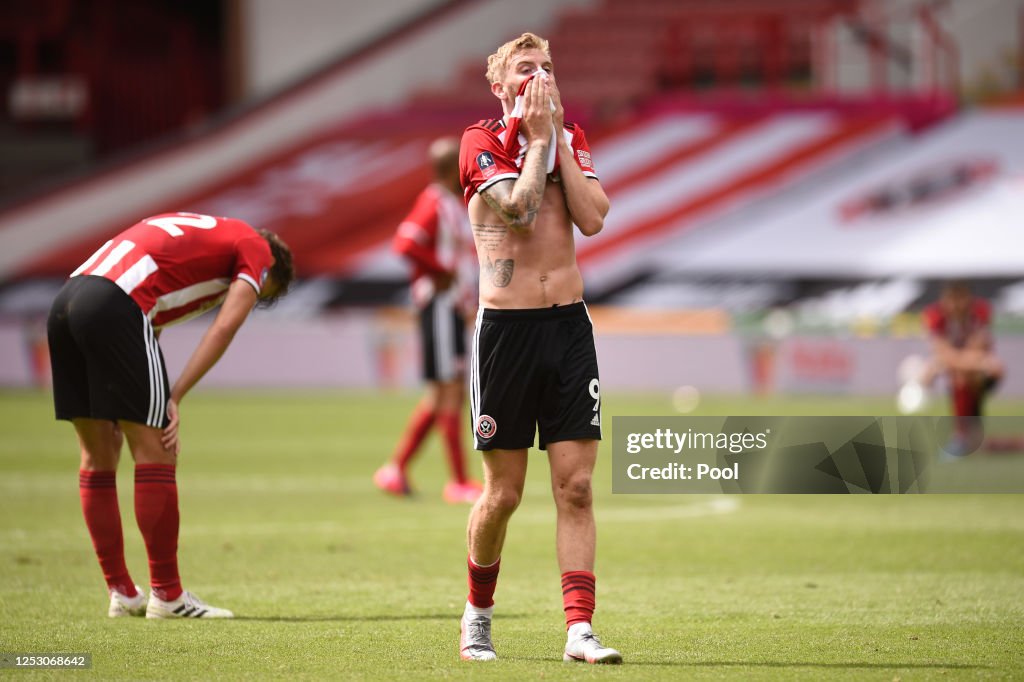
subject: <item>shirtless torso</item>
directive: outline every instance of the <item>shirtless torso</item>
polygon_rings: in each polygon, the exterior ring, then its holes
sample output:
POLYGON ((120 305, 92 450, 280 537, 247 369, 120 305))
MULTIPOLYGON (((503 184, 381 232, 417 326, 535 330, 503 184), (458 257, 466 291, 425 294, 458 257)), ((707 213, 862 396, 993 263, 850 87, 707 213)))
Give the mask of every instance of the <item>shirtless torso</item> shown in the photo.
POLYGON ((548 181, 531 231, 513 231, 479 195, 472 198, 468 207, 481 268, 480 303, 485 308, 540 308, 582 301, 583 281, 576 263, 572 223, 561 187, 548 181))
POLYGON ((592 166, 590 152, 583 130, 572 124, 564 125, 564 113, 549 61, 540 50, 526 50, 514 56, 510 64, 508 81, 494 86, 503 104, 504 118, 486 121, 469 128, 464 136, 460 167, 481 268, 480 301, 482 308, 542 308, 582 301, 583 283, 575 258, 574 223, 587 237, 600 231, 609 204, 592 166), (508 123, 518 90, 524 82, 522 115, 519 127, 509 128, 508 123), (547 165, 552 143, 557 147, 558 167, 550 174, 547 165))

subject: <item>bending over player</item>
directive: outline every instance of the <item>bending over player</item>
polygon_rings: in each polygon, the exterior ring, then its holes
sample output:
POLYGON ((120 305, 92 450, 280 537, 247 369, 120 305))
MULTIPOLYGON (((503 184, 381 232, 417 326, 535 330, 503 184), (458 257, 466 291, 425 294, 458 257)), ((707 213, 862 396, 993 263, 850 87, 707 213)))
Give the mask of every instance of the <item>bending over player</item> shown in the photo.
POLYGON ((231 618, 233 612, 205 604, 181 586, 177 561, 179 520, 176 468, 178 449, 178 405, 193 386, 218 361, 255 305, 269 304, 285 293, 293 277, 291 251, 274 235, 230 218, 181 213, 146 218, 106 243, 72 274, 54 301, 47 323, 56 418, 73 422, 81 450, 80 497, 84 517, 110 593, 110 617, 132 615, 153 618, 231 618), (135 513, 149 559, 151 593, 148 600, 128 574, 124 556, 122 529, 116 487, 116 471, 125 437, 135 463, 135 513), (168 381, 158 337, 162 328, 202 313, 218 304, 222 306, 172 388, 168 381))

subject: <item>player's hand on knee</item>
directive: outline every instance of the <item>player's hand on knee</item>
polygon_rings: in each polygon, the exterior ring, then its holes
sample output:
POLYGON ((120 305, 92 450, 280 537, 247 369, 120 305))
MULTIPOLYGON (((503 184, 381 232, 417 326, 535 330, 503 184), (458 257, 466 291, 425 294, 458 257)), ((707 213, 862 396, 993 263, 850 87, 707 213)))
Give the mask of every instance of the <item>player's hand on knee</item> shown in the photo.
POLYGON ((1001 360, 993 354, 990 353, 986 355, 982 364, 982 370, 985 376, 999 378, 1004 374, 1005 369, 1001 360))
POLYGON ((167 414, 170 421, 163 431, 162 438, 162 443, 165 449, 177 456, 180 450, 180 443, 178 435, 179 417, 178 409, 177 405, 173 399, 169 399, 167 405, 167 414))

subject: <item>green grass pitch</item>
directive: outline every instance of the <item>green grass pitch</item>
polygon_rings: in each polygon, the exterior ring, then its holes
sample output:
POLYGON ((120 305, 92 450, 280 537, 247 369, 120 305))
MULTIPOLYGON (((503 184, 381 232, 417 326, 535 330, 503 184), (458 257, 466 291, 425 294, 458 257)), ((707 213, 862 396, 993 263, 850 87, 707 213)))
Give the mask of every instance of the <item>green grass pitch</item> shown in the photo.
MULTIPOLYGON (((372 487, 369 476, 391 451, 415 395, 325 392, 197 393, 183 405, 183 451, 178 468, 182 518, 180 561, 184 585, 209 601, 236 610, 236 621, 154 621, 106 618, 106 593, 80 513, 77 491, 77 453, 70 425, 53 422, 47 393, 0 392, 0 652, 91 652, 92 671, 0 671, 2 677, 137 679, 714 679, 944 680, 1024 678, 1024 496, 626 496, 610 494, 610 451, 604 447, 594 482, 599 541, 597 632, 625 654, 625 666, 602 668, 561 663, 564 628, 554 547, 554 517, 543 454, 534 453, 524 502, 511 523, 496 599, 494 637, 500 660, 493 664, 466 664, 457 657, 458 620, 466 593, 464 530, 468 509, 442 503, 443 457, 434 436, 412 472, 420 495, 410 501, 387 498, 372 487)), ((891 414, 893 401, 818 398, 759 401, 748 399, 705 399, 702 414, 891 414)), ((132 468, 127 461, 118 477, 129 567, 138 583, 147 583, 145 555, 132 512, 132 468)), ((603 415, 671 413, 668 396, 609 396, 603 415)), ((994 413, 1022 414, 1023 404, 996 401, 994 413)))

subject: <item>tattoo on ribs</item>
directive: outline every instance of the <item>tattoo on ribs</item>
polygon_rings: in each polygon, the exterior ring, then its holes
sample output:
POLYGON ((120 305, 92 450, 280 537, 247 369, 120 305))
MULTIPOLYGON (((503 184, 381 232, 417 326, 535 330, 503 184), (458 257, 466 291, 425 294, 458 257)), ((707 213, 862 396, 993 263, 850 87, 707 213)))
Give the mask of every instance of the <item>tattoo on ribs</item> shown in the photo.
POLYGON ((480 247, 486 251, 491 251, 497 248, 506 238, 508 231, 507 225, 503 223, 495 224, 474 223, 472 226, 480 247))
POLYGON ((496 259, 492 262, 489 257, 484 265, 484 275, 496 288, 505 288, 510 284, 513 274, 515 264, 513 259, 496 259))

